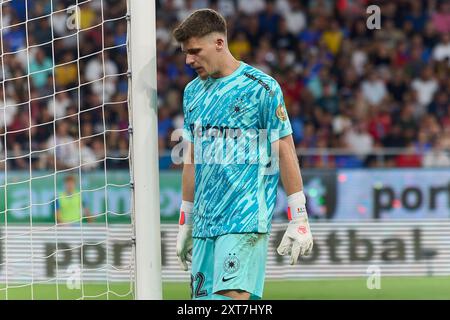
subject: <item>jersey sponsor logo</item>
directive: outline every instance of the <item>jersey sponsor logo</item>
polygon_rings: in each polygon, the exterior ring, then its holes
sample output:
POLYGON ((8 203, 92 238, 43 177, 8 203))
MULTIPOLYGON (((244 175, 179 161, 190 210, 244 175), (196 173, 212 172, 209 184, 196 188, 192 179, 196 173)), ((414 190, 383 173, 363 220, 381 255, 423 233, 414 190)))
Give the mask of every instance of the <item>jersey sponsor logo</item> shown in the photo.
MULTIPOLYGON (((264 166, 266 168, 263 173, 268 176, 277 172, 271 170, 272 165, 276 166, 277 162, 272 160, 277 156, 275 151, 270 152, 268 148, 268 130, 252 128, 246 129, 235 128, 221 125, 203 125, 199 122, 189 124, 189 130, 194 141, 195 149, 194 164, 243 164, 264 166)), ((275 128, 272 132, 276 133, 275 128)))
POLYGON ((199 126, 193 123, 190 123, 189 127, 193 136, 196 137, 203 137, 230 138, 236 139, 242 136, 242 129, 238 128, 219 125, 214 125, 208 124, 199 126))

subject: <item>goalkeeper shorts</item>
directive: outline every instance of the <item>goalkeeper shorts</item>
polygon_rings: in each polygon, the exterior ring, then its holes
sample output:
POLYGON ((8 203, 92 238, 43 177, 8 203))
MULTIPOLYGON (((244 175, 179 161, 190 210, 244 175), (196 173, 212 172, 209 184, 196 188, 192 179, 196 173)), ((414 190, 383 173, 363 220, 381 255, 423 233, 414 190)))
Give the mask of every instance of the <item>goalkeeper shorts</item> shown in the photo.
POLYGON ((193 245, 191 280, 191 295, 192 299, 213 299, 217 297, 216 293, 223 290, 243 290, 251 293, 251 299, 261 299, 263 293, 267 252, 269 234, 247 233, 240 234, 227 234, 210 238, 193 238, 193 245))

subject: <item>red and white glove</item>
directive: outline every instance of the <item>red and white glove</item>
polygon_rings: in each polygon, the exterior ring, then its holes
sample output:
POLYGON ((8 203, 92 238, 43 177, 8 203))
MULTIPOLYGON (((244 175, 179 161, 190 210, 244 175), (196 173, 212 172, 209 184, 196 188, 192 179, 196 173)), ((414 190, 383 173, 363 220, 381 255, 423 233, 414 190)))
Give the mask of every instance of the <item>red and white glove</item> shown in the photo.
POLYGON ((308 218, 306 210, 306 199, 303 191, 301 191, 288 196, 288 218, 290 221, 286 231, 277 250, 278 254, 283 255, 290 255, 290 264, 292 265, 296 264, 299 256, 309 255, 313 247, 313 240, 308 221, 308 218))
POLYGON ((193 246, 192 235, 192 215, 194 203, 187 201, 182 201, 180 210, 179 225, 179 230, 177 236, 176 248, 176 252, 180 266, 184 271, 188 271, 188 266, 187 262, 192 262, 192 250, 193 246))

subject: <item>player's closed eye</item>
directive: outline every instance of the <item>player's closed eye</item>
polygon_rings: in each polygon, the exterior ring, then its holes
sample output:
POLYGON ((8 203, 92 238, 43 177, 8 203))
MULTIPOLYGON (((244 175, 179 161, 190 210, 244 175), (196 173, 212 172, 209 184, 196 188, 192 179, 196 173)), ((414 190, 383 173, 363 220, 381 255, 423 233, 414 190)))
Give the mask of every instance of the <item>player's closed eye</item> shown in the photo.
POLYGON ((198 48, 199 49, 190 49, 186 51, 183 51, 184 54, 196 55, 201 52, 202 49, 198 48))

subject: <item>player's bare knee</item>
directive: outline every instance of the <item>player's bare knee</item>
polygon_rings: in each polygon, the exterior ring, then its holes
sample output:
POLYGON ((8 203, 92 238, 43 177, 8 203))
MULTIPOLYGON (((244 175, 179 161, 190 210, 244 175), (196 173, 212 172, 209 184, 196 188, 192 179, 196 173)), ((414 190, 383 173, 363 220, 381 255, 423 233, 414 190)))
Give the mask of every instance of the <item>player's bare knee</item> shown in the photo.
POLYGON ((250 293, 242 290, 223 290, 216 292, 216 294, 225 296, 231 298, 235 300, 249 300, 250 298, 250 293))

